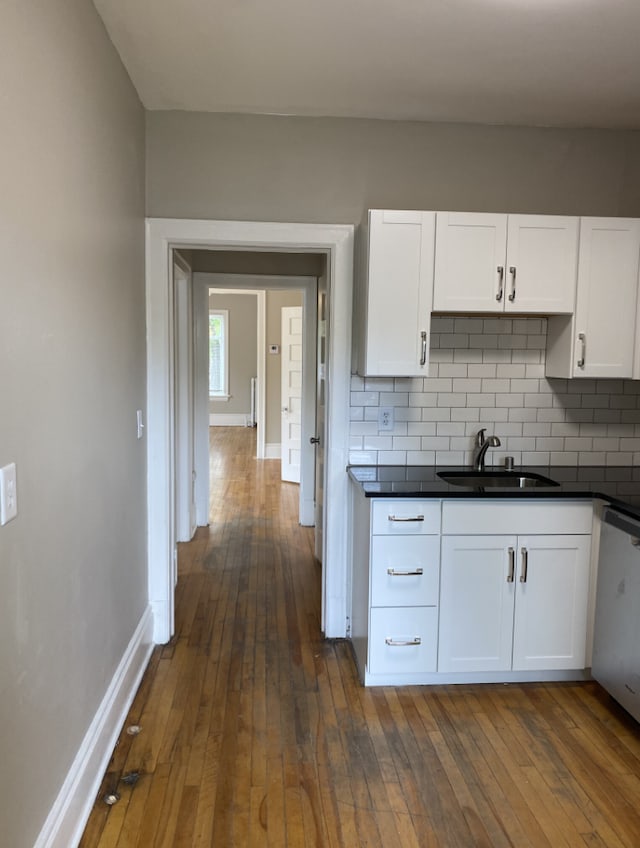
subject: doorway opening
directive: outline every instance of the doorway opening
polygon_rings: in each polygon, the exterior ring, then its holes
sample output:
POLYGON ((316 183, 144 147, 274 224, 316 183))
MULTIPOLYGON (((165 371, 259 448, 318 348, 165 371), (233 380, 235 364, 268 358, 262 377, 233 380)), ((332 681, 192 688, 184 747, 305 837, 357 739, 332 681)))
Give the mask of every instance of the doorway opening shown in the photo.
POLYGON ((147 219, 147 236, 148 500, 149 598, 154 617, 154 640, 159 643, 168 642, 174 630, 174 587, 171 577, 176 548, 176 530, 173 506, 175 487, 175 436, 173 422, 175 410, 174 311, 171 263, 174 248, 186 254, 196 251, 212 252, 275 253, 296 257, 302 254, 322 256, 325 268, 318 300, 327 311, 317 321, 327 357, 322 375, 326 404, 326 415, 320 436, 327 449, 319 482, 324 492, 322 523, 322 629, 327 637, 347 636, 349 629, 349 582, 347 525, 344 506, 348 499, 348 479, 345 471, 348 461, 349 403, 351 348, 351 317, 354 231, 352 226, 247 222, 201 221, 178 219, 147 219))
MULTIPOLYGON (((196 439, 202 446, 196 466, 198 525, 205 525, 210 495, 206 485, 208 453, 205 449, 205 429, 223 426, 256 426, 256 460, 277 460, 286 473, 282 480, 299 483, 299 522, 305 526, 316 526, 317 499, 316 469, 323 461, 324 441, 317 442, 316 409, 324 403, 324 393, 318 392, 318 385, 323 379, 316 364, 325 354, 318 344, 318 293, 324 275, 325 257, 298 254, 292 264, 290 256, 279 254, 269 256, 268 268, 290 273, 271 274, 224 273, 208 270, 220 264, 242 269, 247 266, 247 255, 226 251, 223 263, 214 251, 192 251, 194 303, 196 350, 196 394, 207 393, 208 408, 196 415, 196 439), (227 327, 228 367, 228 388, 213 399, 209 382, 212 365, 208 351, 209 330, 204 313, 220 315, 227 327), (290 315, 290 309, 298 309, 301 318, 290 320, 283 344, 282 315, 290 315), (290 272, 306 270, 306 276, 290 272)), ((260 256, 249 254, 250 264, 256 268, 266 263, 260 256)), ((318 558, 322 559, 321 542, 317 541, 318 558)))

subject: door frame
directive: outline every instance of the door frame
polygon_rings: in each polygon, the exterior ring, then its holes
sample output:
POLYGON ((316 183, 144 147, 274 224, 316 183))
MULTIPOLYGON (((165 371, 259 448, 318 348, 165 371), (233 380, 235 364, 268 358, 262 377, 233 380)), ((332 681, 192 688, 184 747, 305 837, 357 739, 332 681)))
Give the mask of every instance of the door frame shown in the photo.
POLYGON ((348 478, 345 472, 349 453, 349 434, 354 227, 350 225, 217 221, 207 220, 147 218, 146 225, 147 404, 147 436, 148 590, 154 617, 154 641, 160 644, 168 642, 174 631, 174 586, 171 578, 175 544, 175 518, 172 505, 174 480, 172 427, 174 366, 171 353, 174 339, 172 275, 173 249, 216 248, 221 249, 319 253, 327 256, 329 310, 325 484, 321 627, 329 639, 348 635, 350 604, 347 594, 348 576, 348 539, 344 508, 348 495, 348 478))

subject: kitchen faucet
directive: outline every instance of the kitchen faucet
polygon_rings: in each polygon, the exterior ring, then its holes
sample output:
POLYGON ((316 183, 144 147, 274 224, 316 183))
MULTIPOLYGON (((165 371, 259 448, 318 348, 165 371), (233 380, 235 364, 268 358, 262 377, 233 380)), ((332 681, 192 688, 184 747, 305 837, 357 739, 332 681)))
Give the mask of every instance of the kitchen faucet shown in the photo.
POLYGON ((486 429, 484 428, 479 430, 476 436, 476 452, 473 465, 475 471, 483 471, 485 468, 485 456, 489 447, 499 447, 501 443, 498 437, 493 435, 485 438, 486 429))

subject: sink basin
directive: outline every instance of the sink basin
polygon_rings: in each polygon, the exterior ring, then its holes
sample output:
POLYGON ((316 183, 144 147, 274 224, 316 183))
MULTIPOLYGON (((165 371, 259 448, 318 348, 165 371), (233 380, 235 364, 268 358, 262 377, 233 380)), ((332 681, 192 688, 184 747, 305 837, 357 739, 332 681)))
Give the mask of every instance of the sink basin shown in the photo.
POLYGON ((438 472, 438 476, 444 481, 450 484, 460 486, 472 488, 489 488, 518 489, 559 486, 559 484, 549 478, 535 473, 512 471, 470 471, 456 471, 438 472))

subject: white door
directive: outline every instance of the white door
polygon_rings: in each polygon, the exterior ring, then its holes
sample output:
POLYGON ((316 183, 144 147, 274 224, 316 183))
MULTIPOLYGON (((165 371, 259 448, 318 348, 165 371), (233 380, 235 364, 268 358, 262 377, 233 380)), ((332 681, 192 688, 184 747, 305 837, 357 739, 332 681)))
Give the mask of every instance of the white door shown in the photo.
POLYGON ((281 480, 300 484, 301 433, 302 429, 302 372, 303 362, 302 307, 282 307, 281 384, 281 480))
POLYGON ((536 215, 510 215, 508 219, 505 310, 511 312, 523 312, 549 314, 571 314, 574 310, 577 272, 579 219, 575 217, 536 215))
POLYGON ((581 669, 585 666, 588 598, 590 570, 590 535, 550 535, 518 538, 516 590, 516 605, 513 647, 513 670, 564 669, 581 669))
POLYGON ((515 595, 514 587, 516 536, 443 536, 441 554, 440 620, 438 666, 439 672, 505 671, 511 669, 513 624, 515 595))
POLYGON ((436 218, 435 263, 433 306, 435 311, 472 312, 498 312, 504 309, 506 276, 507 215, 503 214, 484 213, 438 212, 436 218))

